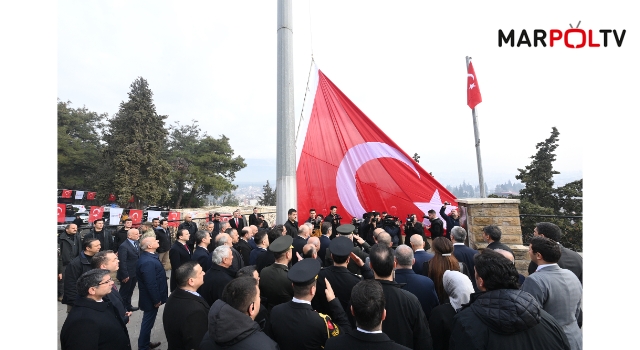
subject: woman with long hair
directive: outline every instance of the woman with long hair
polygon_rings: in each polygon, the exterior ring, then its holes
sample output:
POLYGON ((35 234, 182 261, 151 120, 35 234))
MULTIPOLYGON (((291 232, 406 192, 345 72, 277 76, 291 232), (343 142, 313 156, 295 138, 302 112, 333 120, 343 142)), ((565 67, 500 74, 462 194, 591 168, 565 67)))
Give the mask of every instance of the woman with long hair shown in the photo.
POLYGON ((453 243, 448 239, 444 237, 438 237, 433 240, 433 244, 432 248, 434 253, 434 257, 423 264, 423 274, 431 278, 435 285, 436 291, 441 304, 448 302, 449 298, 444 288, 443 281, 444 272, 448 270, 459 271, 466 274, 466 266, 458 261, 453 254, 453 243))

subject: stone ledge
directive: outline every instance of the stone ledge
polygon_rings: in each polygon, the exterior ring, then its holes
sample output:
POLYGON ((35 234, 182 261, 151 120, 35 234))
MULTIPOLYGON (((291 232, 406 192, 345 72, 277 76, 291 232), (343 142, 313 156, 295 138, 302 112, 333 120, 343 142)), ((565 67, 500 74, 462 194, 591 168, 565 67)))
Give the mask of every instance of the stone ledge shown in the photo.
POLYGON ((457 203, 460 204, 519 204, 521 200, 517 199, 492 198, 468 198, 464 199, 457 199, 457 203))

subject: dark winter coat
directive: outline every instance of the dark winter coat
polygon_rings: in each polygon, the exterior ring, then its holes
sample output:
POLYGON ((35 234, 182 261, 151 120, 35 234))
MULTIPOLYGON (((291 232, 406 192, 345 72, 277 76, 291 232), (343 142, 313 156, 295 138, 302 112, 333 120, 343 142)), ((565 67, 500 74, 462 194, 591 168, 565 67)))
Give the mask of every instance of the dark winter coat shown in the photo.
POLYGON ((78 299, 65 320, 60 332, 61 350, 78 350, 93 349, 98 350, 131 349, 131 345, 127 328, 121 317, 117 313, 115 307, 109 302, 103 299, 103 302, 99 302, 83 297, 78 299))
POLYGON ((68 235, 66 230, 58 235, 58 244, 60 251, 60 256, 62 267, 68 265, 73 259, 79 255, 82 245, 78 234, 72 235, 68 235))
POLYGON ((247 315, 237 310, 221 300, 217 300, 211 307, 208 317, 208 331, 204 336, 200 346, 200 350, 215 350, 219 349, 240 350, 252 350, 256 349, 275 350, 279 350, 278 344, 260 330, 260 326, 247 315))
POLYGON ((207 329, 209 306, 206 301, 202 298, 182 289, 178 288, 168 297, 163 313, 163 325, 168 344, 168 349, 173 350, 177 350, 198 349, 207 329))
POLYGON ((158 302, 165 303, 168 297, 168 289, 165 270, 160 261, 157 254, 141 251, 137 266, 136 273, 138 279, 139 297, 139 308, 144 311, 151 311, 158 302))
POLYGON ((503 349, 518 350, 539 349, 552 350, 557 349, 570 350, 569 342, 562 328, 552 316, 545 312, 531 294, 517 289, 500 289, 481 293, 475 293, 471 295, 470 303, 463 306, 453 319, 449 349, 453 350, 462 349, 503 349))
POLYGON ((74 305, 74 302, 78 295, 76 285, 79 278, 83 273, 92 269, 91 267, 89 258, 85 256, 84 252, 80 252, 79 256, 73 259, 66 267, 64 275, 64 288, 62 304, 74 305))

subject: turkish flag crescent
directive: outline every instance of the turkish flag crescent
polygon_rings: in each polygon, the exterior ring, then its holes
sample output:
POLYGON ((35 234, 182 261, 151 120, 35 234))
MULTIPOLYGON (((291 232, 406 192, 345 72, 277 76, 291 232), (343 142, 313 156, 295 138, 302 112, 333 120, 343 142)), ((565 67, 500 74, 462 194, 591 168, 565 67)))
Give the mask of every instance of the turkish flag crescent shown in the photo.
POLYGON ((132 221, 132 224, 136 225, 141 223, 142 221, 143 211, 141 210, 130 209, 129 212, 129 217, 132 221))
POLYGON ((90 215, 88 219, 88 222, 92 223, 92 222, 96 220, 96 219, 103 218, 104 208, 101 206, 91 206, 90 209, 90 215))
POLYGON ((178 212, 169 212, 168 215, 167 219, 168 221, 168 225, 174 227, 178 227, 180 223, 179 224, 180 217, 180 213, 178 212))
MULTIPOLYGON (((387 211, 390 215, 404 218, 409 214, 416 214, 419 219, 431 209, 439 212, 444 200, 456 204, 455 196, 451 193, 400 148, 341 91, 316 66, 310 77, 309 90, 296 142, 297 160, 297 211, 305 214, 311 207, 326 215, 334 204, 346 224, 354 217, 360 219, 364 213, 374 211, 387 211)), ((389 115, 384 117, 397 119, 402 117, 389 115)), ((456 206, 447 206, 446 213, 456 206)))
POLYGON ((111 201, 115 201, 116 199, 116 198, 115 194, 110 194, 108 200, 111 201))
POLYGON ((96 194, 96 192, 88 192, 87 195, 87 200, 95 200, 96 194))
POLYGON ((72 194, 72 190, 63 189, 61 197, 64 198, 71 198, 72 194))
POLYGON ((64 223, 65 219, 66 211, 66 205, 64 204, 58 203, 57 206, 58 206, 57 210, 58 215, 57 216, 57 222, 60 223, 64 223))
POLYGON ((481 93, 480 93, 478 80, 473 67, 472 62, 469 62, 468 70, 467 85, 467 103, 470 108, 473 109, 482 101, 481 93))

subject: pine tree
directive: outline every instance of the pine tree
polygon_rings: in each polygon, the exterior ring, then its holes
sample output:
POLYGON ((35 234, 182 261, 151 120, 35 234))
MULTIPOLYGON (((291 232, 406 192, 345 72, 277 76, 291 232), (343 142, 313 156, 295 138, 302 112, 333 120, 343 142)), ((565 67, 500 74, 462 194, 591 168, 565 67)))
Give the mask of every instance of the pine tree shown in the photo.
POLYGON ((259 198, 258 205, 265 206, 275 206, 276 204, 276 191, 272 189, 270 185, 268 179, 266 185, 263 186, 263 195, 257 198, 259 198))
POLYGON ((518 168, 519 174, 515 178, 521 181, 526 187, 520 191, 521 200, 526 201, 532 204, 543 207, 552 208, 556 207, 557 202, 553 194, 554 188, 553 175, 561 173, 553 170, 553 163, 556 159, 555 151, 557 147, 559 133, 556 127, 552 127, 551 136, 544 141, 536 144, 537 153, 533 156, 531 156, 532 162, 523 169, 518 168))
POLYGON ((129 99, 125 102, 121 102, 119 110, 115 116, 110 120, 104 139, 106 143, 104 175, 106 180, 103 186, 110 192, 115 193, 121 205, 125 205, 127 200, 133 195, 135 200, 134 206, 139 208, 141 204, 155 204, 168 197, 168 176, 170 169, 169 165, 163 156, 166 152, 167 131, 165 127, 165 120, 167 116, 157 114, 152 98, 153 94, 144 78, 138 77, 130 86, 129 99))

